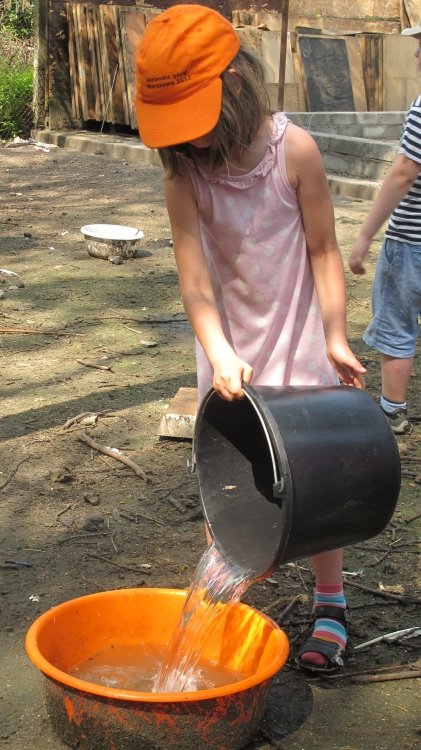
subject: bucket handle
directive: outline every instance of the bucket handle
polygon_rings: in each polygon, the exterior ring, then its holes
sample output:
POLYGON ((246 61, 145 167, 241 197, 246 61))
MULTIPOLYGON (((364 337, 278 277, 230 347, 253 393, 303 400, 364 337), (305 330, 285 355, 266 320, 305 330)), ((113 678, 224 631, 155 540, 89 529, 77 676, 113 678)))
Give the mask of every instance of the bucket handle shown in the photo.
MULTIPOLYGON (((269 432, 260 412, 256 407, 254 400, 246 384, 243 384, 243 393, 252 406, 261 424, 268 445, 273 471, 274 480, 273 487, 273 495, 274 501, 281 504, 284 497, 286 486, 285 480, 283 476, 279 474, 277 463, 275 459, 272 443, 269 432)), ((195 438, 194 433, 192 447, 192 458, 187 460, 187 470, 190 475, 196 474, 196 461, 195 438)), ((210 397, 216 392, 214 388, 211 388, 206 395, 203 400, 196 418, 203 412, 210 397)))

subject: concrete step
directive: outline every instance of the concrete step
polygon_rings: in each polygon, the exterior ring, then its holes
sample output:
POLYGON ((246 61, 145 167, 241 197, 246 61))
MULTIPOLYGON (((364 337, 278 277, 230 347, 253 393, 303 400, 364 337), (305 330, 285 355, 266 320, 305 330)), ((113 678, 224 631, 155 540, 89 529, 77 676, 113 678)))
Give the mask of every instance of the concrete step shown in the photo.
POLYGON ((400 111, 389 111, 387 112, 298 112, 286 113, 290 120, 304 129, 324 133, 344 135, 354 138, 360 137, 371 140, 388 141, 399 141, 401 136, 406 112, 400 111))
POLYGON ((331 195, 333 196, 372 201, 374 200, 382 183, 378 181, 333 175, 328 173, 327 177, 331 195))
MULTIPOLYGON (((160 162, 157 152, 144 146, 139 139, 134 136, 122 136, 108 133, 100 135, 89 131, 57 131, 37 130, 32 133, 32 137, 38 142, 75 150, 94 155, 99 154, 105 154, 111 158, 145 166, 160 166, 160 162)), ((369 200, 373 200, 381 184, 379 181, 358 177, 350 177, 346 174, 341 174, 339 169, 330 170, 327 165, 327 151, 322 151, 327 173, 328 180, 332 195, 369 200)), ((329 154, 329 159, 334 160, 334 154, 329 154)), ((341 162, 340 167, 345 163, 341 162)))
POLYGON ((387 142, 349 136, 335 135, 310 131, 318 146, 322 155, 326 172, 359 179, 380 180, 384 178, 396 156, 398 144, 397 142, 387 142))
POLYGON ((142 165, 162 166, 157 152, 148 148, 136 136, 122 136, 114 134, 100 134, 88 131, 63 130, 63 131, 34 130, 32 136, 35 140, 41 143, 54 145, 63 148, 67 148, 90 154, 105 154, 111 158, 142 165))

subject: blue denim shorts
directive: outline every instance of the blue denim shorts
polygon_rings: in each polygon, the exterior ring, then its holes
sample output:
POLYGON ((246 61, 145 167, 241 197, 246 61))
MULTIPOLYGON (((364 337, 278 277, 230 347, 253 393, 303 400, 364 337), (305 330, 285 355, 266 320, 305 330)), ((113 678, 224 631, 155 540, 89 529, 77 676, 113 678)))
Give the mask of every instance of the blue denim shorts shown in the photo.
POLYGON ((421 312, 421 246, 385 238, 379 257, 372 287, 372 306, 373 318, 363 335, 364 342, 373 349, 390 356, 404 359, 414 355, 419 331, 418 319, 421 312))

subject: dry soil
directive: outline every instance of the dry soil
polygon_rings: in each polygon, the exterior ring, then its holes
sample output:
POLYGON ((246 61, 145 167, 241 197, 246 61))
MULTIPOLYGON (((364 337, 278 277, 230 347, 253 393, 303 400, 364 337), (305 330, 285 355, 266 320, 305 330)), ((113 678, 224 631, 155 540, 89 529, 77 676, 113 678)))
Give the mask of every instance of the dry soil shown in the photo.
MULTIPOLYGON (((185 471, 191 448, 189 441, 161 440, 157 434, 164 407, 181 386, 195 386, 193 338, 183 314, 162 191, 161 169, 136 166, 101 156, 30 146, 0 149, 0 266, 19 276, 0 275, 1 402, 0 407, 0 651, 2 658, 0 693, 0 741, 5 750, 66 750, 52 731, 44 703, 42 677, 25 656, 24 637, 31 622, 48 608, 73 597, 114 588, 144 586, 186 588, 205 546, 196 480, 185 471), (138 226, 145 234, 141 257, 116 265, 89 256, 79 227, 96 221, 138 226), (113 459, 97 453, 77 438, 85 431, 103 445, 119 448, 145 471, 147 482, 113 459), (95 416, 64 429, 67 421, 84 412, 95 416)), ((419 658, 419 639, 353 651, 353 646, 375 636, 419 624, 420 583, 417 552, 421 449, 421 426, 416 424, 411 436, 399 439, 403 468, 402 491, 392 525, 374 539, 347 549, 346 568, 351 582, 403 598, 401 602, 348 585, 347 592, 353 616, 349 656, 341 679, 312 679, 294 669, 293 658, 274 683, 262 730, 247 750, 363 750, 412 750, 420 745, 419 680, 410 679, 358 684, 354 675, 403 665, 406 672, 419 658)), ((307 560, 280 568, 270 579, 251 586, 243 599, 277 619, 297 593, 303 598, 282 620, 294 654, 310 626, 312 575, 307 560)), ((362 345, 360 335, 370 316, 369 289, 379 242, 375 243, 366 278, 347 277, 349 293, 349 334, 352 346, 368 367, 367 388, 374 397, 379 393, 378 357, 362 345)), ((335 208, 338 238, 345 257, 370 204, 337 198, 335 208)), ((421 415, 418 357, 408 396, 412 415, 421 415)))

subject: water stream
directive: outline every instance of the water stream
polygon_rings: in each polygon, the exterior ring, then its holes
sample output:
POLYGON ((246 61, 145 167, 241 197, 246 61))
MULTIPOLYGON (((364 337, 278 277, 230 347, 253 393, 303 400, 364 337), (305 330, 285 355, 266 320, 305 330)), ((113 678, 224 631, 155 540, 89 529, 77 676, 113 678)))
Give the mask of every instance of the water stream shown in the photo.
POLYGON ((197 665, 207 641, 221 617, 226 611, 226 607, 238 602, 251 583, 250 572, 236 566, 224 558, 214 542, 207 549, 200 560, 189 588, 184 606, 170 643, 167 655, 154 686, 155 692, 176 692, 195 690, 197 665))
POLYGON ((232 683, 242 679, 242 675, 205 659, 202 652, 222 616, 226 616, 228 607, 238 602, 252 581, 250 571, 237 567, 223 556, 214 543, 208 547, 200 560, 189 588, 183 608, 170 643, 166 645, 144 644, 125 646, 115 644, 75 666, 71 673, 82 680, 118 689, 165 693, 204 690, 232 683))

